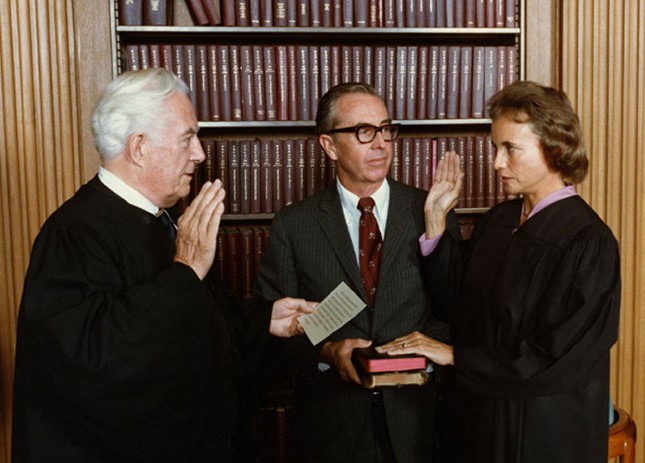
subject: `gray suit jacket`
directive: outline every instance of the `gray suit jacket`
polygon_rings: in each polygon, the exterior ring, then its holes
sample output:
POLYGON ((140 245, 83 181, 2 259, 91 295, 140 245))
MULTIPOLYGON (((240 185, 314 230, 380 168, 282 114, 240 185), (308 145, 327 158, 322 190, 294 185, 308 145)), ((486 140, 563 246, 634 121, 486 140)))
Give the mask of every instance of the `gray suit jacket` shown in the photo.
MULTIPOLYGON (((256 289, 260 296, 270 300, 285 296, 299 297, 316 301, 323 300, 342 280, 366 301, 366 295, 362 285, 359 268, 344 218, 336 184, 315 195, 281 210, 274 219, 256 283, 256 289)), ((331 340, 354 338, 371 339, 376 346, 416 330, 440 339, 446 339, 446 327, 433 319, 422 275, 418 239, 424 229, 423 214, 424 192, 389 179, 390 200, 375 308, 365 309, 349 323, 330 336, 331 340)), ((364 431, 371 414, 371 391, 344 381, 332 369, 322 374, 317 370, 319 346, 313 347, 305 336, 285 341, 281 347, 284 354, 297 364, 302 379, 296 390, 296 405, 298 442, 305 444, 306 461, 369 461, 367 450, 371 444, 364 431)), ((432 382, 425 387, 385 388, 383 395, 389 430, 396 457, 400 463, 430 461, 434 411, 435 388, 432 382)))

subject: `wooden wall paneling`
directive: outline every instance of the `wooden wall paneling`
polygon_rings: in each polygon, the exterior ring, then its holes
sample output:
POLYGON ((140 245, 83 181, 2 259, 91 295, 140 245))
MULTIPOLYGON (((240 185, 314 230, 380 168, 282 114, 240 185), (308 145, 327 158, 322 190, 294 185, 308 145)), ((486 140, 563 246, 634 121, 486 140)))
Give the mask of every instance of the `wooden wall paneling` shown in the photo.
MULTIPOLYGON (((644 262, 645 216, 644 165, 642 151, 645 141, 645 72, 642 58, 645 44, 645 6, 641 0, 628 0, 621 2, 606 0, 561 1, 563 19, 561 65, 563 70, 562 87, 569 95, 581 118, 586 137, 591 164, 589 176, 579 190, 617 235, 621 247, 622 297, 621 317, 618 342, 612 351, 611 390, 614 400, 630 413, 641 430, 645 429, 645 322, 642 309, 645 305, 645 274, 641 268, 644 262)), ((645 459, 645 440, 641 439, 636 442, 636 461, 642 463, 645 459)))
POLYGON ((0 257, 2 261, 0 274, 0 462, 9 461, 12 391, 16 317, 31 246, 37 232, 48 215, 77 189, 81 181, 78 129, 79 125, 77 81, 78 77, 74 39, 73 0, 11 0, 0 2, 0 60, 2 64, 0 110, 2 117, 0 172, 0 215, 2 222, 0 229, 0 257))

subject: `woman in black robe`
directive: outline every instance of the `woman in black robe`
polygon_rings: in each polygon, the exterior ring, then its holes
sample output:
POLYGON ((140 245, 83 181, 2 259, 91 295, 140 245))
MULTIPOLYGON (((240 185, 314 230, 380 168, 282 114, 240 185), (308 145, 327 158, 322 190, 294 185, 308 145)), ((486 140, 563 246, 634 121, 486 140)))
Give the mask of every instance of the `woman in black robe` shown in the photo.
POLYGON ((499 91, 489 102, 492 139, 497 151, 493 164, 508 196, 516 197, 493 208, 480 218, 469 241, 462 241, 452 210, 457 203, 463 179, 457 154, 450 152, 438 166, 434 184, 425 203, 426 233, 421 241, 434 308, 452 321, 452 342, 449 346, 417 333, 400 338, 380 348, 393 354, 420 353, 440 365, 453 365, 455 385, 451 409, 456 421, 450 443, 455 461, 475 462, 570 463, 575 462, 598 463, 607 461, 609 381, 609 352, 617 337, 620 302, 620 270, 618 244, 611 231, 583 199, 577 195, 573 186, 585 177, 588 164, 579 120, 564 92, 529 82, 516 82, 499 91))

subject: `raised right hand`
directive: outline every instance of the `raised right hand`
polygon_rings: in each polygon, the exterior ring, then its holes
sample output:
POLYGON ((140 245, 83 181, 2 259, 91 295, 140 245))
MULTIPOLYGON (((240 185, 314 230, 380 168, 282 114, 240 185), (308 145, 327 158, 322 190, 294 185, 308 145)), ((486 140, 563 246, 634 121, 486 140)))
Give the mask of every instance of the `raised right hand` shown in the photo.
POLYGON ((225 192, 219 179, 214 182, 205 182, 197 196, 179 219, 176 241, 176 252, 174 261, 183 263, 191 267, 199 278, 203 280, 213 264, 216 250, 217 238, 221 217, 224 211, 224 203, 225 192))
POLYGON ((459 156, 456 152, 448 151, 445 156, 437 165, 434 181, 426 199, 424 207, 424 213, 426 229, 426 238, 430 239, 443 233, 445 229, 445 220, 448 212, 458 204, 463 182, 464 174, 461 169, 459 156))

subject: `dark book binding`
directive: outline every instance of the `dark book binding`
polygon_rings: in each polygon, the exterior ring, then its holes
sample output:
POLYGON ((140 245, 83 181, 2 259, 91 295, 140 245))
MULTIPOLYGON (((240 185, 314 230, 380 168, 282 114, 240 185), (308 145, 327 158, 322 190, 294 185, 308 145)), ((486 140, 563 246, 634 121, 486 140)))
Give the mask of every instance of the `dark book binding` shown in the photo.
POLYGON ((143 24, 142 14, 143 12, 142 0, 118 0, 119 25, 135 26, 143 24))

